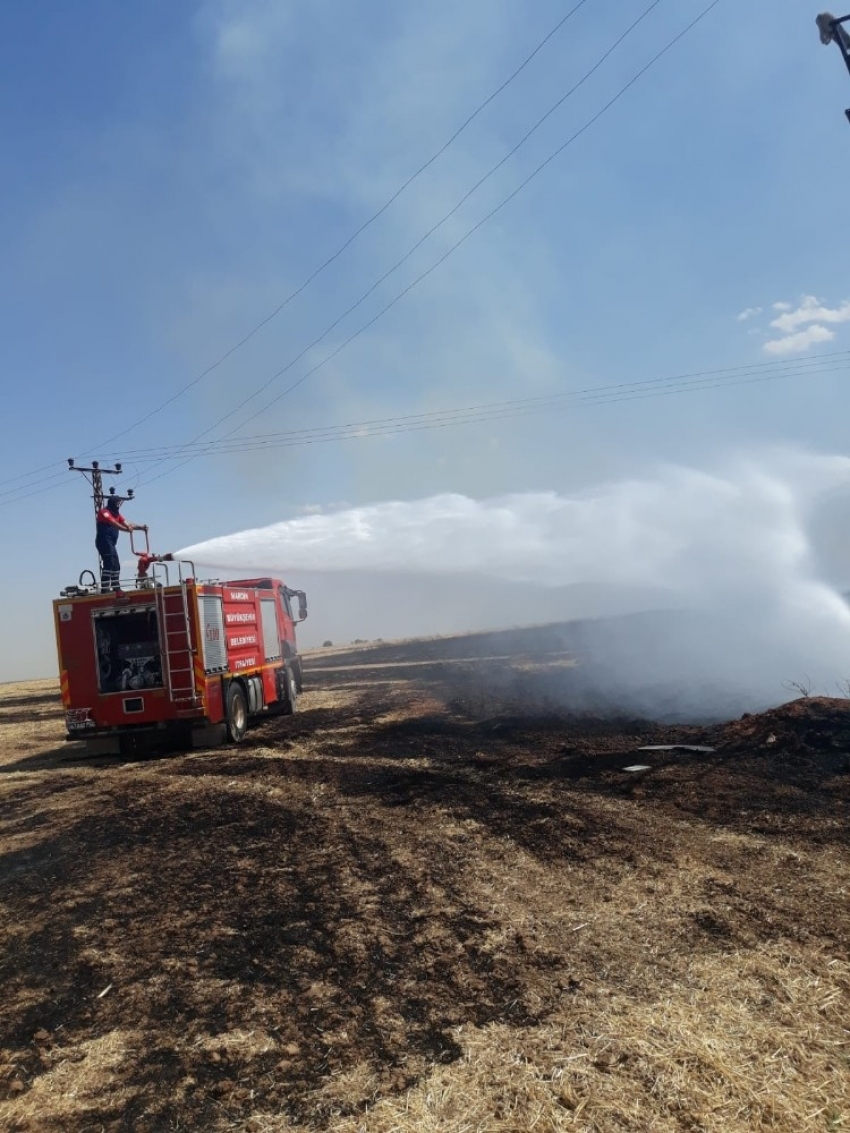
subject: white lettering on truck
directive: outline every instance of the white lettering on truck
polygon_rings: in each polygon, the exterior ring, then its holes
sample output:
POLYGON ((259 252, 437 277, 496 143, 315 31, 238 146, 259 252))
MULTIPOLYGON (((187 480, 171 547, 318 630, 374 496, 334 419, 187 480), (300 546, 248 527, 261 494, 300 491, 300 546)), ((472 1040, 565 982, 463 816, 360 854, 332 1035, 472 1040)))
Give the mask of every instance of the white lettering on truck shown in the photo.
POLYGON ((257 644, 257 638, 255 634, 238 636, 229 639, 229 644, 231 648, 234 648, 246 646, 252 646, 257 644))
POLYGON ((256 621, 256 615, 254 611, 226 613, 226 621, 228 624, 239 623, 252 623, 256 621))
POLYGON ((239 659, 234 662, 233 667, 234 670, 240 670, 258 666, 256 657, 251 657, 249 658, 239 659))

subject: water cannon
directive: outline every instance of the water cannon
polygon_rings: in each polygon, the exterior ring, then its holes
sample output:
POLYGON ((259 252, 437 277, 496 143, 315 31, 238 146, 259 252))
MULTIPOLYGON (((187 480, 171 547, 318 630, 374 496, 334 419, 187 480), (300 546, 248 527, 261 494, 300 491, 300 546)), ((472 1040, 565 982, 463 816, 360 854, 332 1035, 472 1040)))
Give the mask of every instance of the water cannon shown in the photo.
POLYGON ((157 554, 150 551, 149 546, 143 551, 135 551, 137 559, 137 566, 136 585, 138 589, 151 589, 154 585, 154 579, 147 574, 153 564, 175 561, 173 553, 157 554))
POLYGON ((156 554, 149 551, 137 553, 140 567, 144 573, 153 562, 168 562, 175 561, 173 553, 156 554))
MULTIPOLYGON (((841 51, 842 57, 849 73, 850 73, 850 34, 844 25, 850 21, 850 14, 836 19, 831 12, 823 12, 816 17, 816 23, 819 31, 821 43, 826 47, 835 42, 841 51)), ((844 111, 846 117, 850 122, 850 108, 844 111)))
POLYGON ((151 566, 156 563, 163 563, 175 561, 173 553, 157 554, 152 552, 150 548, 149 535, 147 527, 137 527, 130 530, 130 547, 137 560, 136 586, 140 589, 151 589, 155 584, 153 579, 149 576, 148 572, 151 566), (144 547, 136 547, 136 538, 139 532, 144 540, 144 547))

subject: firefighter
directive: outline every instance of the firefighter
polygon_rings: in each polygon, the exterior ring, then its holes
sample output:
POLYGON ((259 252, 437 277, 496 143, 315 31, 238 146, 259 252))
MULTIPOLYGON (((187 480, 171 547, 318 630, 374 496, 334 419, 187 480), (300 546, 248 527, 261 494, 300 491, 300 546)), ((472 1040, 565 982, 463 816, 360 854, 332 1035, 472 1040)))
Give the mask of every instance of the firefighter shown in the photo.
POLYGON ((122 498, 116 495, 110 495, 96 514, 96 546, 101 562, 101 592, 120 591, 120 562, 117 550, 118 535, 122 531, 147 530, 146 525, 139 525, 128 522, 120 513, 122 498))

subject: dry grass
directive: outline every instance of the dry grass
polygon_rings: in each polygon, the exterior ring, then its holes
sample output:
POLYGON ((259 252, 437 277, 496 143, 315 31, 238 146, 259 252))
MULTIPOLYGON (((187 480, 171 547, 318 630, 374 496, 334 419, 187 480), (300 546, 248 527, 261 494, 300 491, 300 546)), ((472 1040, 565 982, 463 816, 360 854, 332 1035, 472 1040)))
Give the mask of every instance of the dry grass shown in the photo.
MULTIPOLYGON (((580 717, 516 716, 535 683, 572 680, 563 658, 468 661, 469 640, 341 653, 312 659, 302 716, 267 722, 246 747, 139 762, 69 760, 52 681, 0 689, 0 1129, 11 1131, 336 1130, 340 1133, 551 1133, 818 1131, 850 1129, 850 852, 847 845, 848 777, 814 756, 765 746, 750 722, 734 756, 658 754, 646 776, 621 772, 643 742, 722 740, 722 734, 580 717), (501 689, 520 688, 515 701, 493 693, 493 672, 501 689)), ((817 727, 841 715, 840 707, 820 705, 817 727)))
POLYGON ((840 971, 795 973, 778 984, 776 973, 788 965, 788 957, 772 955, 731 972, 716 963, 694 964, 683 983, 670 983, 663 1000, 644 1003, 613 994, 606 1002, 577 1003, 567 1019, 539 1028, 511 1031, 503 1026, 456 1034, 465 1056, 460 1064, 440 1070, 401 1099, 381 1099, 366 1117, 351 1118, 335 1126, 345 1133, 388 1133, 399 1130, 496 1133, 520 1129, 602 1131, 625 1129, 677 1130, 696 1127, 707 1131, 846 1128, 847 1047, 838 1015, 850 989, 846 963, 840 971), (766 1017, 760 1006, 766 988, 783 993, 784 1018, 766 1017), (824 1013, 831 1008, 834 1018, 825 1026, 824 1013), (732 996, 721 1008, 718 997, 732 996))

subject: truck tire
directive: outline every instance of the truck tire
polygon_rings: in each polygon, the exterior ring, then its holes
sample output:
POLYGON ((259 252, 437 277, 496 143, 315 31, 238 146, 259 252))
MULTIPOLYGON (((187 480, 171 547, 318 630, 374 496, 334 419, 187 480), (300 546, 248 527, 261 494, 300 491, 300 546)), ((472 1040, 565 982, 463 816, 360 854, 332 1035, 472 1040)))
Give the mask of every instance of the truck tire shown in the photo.
POLYGON ((226 705, 226 720, 228 737, 232 743, 240 743, 244 738, 248 729, 248 708, 245 692, 241 684, 234 682, 228 686, 226 705))
POLYGON ((288 665, 284 671, 283 682, 282 680, 284 694, 281 700, 281 713, 284 715, 294 714, 297 710, 297 685, 295 675, 288 665))

